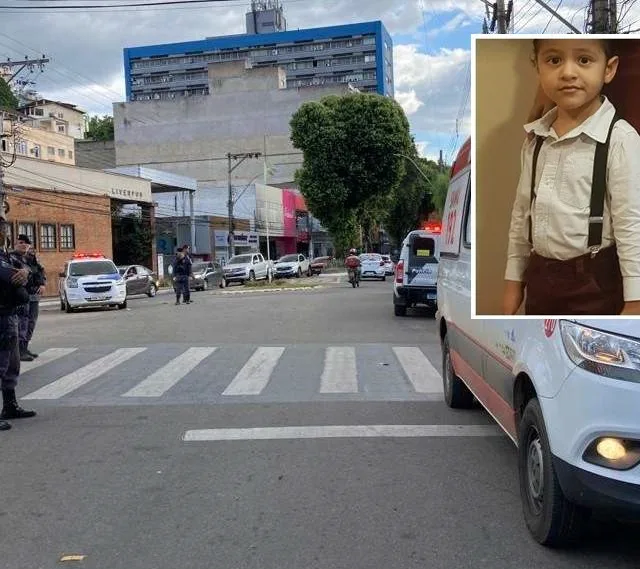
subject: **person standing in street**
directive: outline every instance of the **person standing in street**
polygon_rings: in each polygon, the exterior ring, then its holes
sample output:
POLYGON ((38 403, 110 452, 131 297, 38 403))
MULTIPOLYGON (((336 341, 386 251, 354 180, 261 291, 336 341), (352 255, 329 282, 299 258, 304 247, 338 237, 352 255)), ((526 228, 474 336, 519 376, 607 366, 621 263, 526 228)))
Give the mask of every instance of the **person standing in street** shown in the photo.
POLYGON ((15 391, 20 371, 20 359, 17 308, 29 302, 29 295, 26 289, 30 270, 21 265, 19 261, 6 250, 8 226, 4 213, 0 213, 0 363, 0 389, 2 393, 3 404, 0 416, 0 430, 9 430, 11 426, 7 419, 29 418, 36 415, 36 411, 26 410, 20 407, 17 401, 15 391))
POLYGON ((27 285, 27 291, 30 296, 28 323, 25 341, 25 351, 27 355, 37 359, 38 354, 32 352, 29 348, 29 344, 32 338, 37 322, 39 314, 39 304, 41 296, 44 294, 47 280, 45 269, 39 262, 37 258, 35 248, 30 246, 25 257, 26 263, 31 272, 30 278, 27 285))
POLYGON ((175 304, 180 305, 181 295, 185 304, 190 304, 189 277, 191 273, 191 262, 185 254, 182 248, 178 248, 176 258, 172 266, 173 270, 174 289, 176 296, 176 300, 175 304))
POLYGON ((24 234, 19 234, 13 256, 29 270, 29 278, 26 286, 30 302, 17 308, 19 335, 20 361, 33 361, 38 355, 30 352, 28 348, 39 313, 39 298, 43 291, 46 280, 44 269, 37 261, 29 237, 24 234))

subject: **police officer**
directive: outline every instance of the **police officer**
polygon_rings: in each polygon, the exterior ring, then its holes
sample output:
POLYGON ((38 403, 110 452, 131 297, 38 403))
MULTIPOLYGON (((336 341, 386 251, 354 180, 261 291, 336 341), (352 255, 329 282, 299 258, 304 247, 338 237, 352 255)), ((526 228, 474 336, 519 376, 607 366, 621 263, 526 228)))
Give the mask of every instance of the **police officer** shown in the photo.
POLYGON ((18 235, 16 251, 22 255, 22 260, 30 271, 29 279, 26 287, 30 297, 29 303, 25 308, 25 314, 20 318, 19 325, 20 347, 21 361, 31 361, 39 355, 30 351, 28 347, 32 337, 37 321, 39 314, 39 305, 40 295, 44 293, 46 282, 46 274, 44 268, 38 261, 36 257, 35 251, 28 236, 23 234, 18 235))
POLYGON ((7 252, 6 247, 8 227, 4 213, 0 211, 0 388, 2 393, 3 405, 0 415, 0 430, 8 430, 12 426, 5 420, 32 417, 36 415, 35 411, 22 410, 17 401, 15 391, 20 370, 20 356, 18 338, 18 322, 16 311, 18 307, 29 302, 29 296, 25 288, 29 277, 29 270, 7 252))

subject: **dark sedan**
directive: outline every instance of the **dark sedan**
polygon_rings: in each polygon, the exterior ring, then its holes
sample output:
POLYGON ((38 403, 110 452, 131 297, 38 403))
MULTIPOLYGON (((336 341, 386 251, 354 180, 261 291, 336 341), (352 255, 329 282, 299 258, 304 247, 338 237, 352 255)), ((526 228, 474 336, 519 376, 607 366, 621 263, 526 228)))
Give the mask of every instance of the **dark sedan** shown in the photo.
POLYGON ((139 265, 118 266, 118 271, 124 278, 126 285, 127 296, 145 294, 150 297, 154 297, 159 287, 157 276, 149 268, 139 265))
POLYGON ((320 256, 322 257, 317 257, 312 260, 310 264, 310 273, 319 275, 324 270, 325 270, 332 260, 332 256, 320 256))
POLYGON ((190 288, 194 290, 207 290, 221 285, 223 278, 222 268, 218 262, 205 262, 195 261, 192 266, 192 276, 190 279, 190 288))

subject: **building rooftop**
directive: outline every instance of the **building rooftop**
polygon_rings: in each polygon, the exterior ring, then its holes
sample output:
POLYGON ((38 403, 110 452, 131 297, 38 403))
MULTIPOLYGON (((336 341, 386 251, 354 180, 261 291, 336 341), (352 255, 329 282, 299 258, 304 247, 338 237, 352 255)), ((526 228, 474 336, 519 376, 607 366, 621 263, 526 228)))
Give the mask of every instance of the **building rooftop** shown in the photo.
POLYGON ((27 108, 49 104, 55 104, 62 107, 67 108, 74 111, 83 114, 87 113, 78 108, 77 105, 72 104, 59 101, 56 101, 42 98, 37 100, 31 101, 25 104, 21 105, 20 110, 27 108))

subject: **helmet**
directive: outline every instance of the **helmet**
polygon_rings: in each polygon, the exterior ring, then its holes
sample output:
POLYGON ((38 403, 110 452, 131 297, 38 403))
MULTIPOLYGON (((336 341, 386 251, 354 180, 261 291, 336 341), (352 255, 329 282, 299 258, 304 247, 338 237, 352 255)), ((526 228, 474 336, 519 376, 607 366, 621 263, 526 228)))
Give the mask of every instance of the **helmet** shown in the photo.
POLYGON ((353 248, 349 250, 349 254, 351 255, 355 255, 357 254, 357 250, 353 248))

